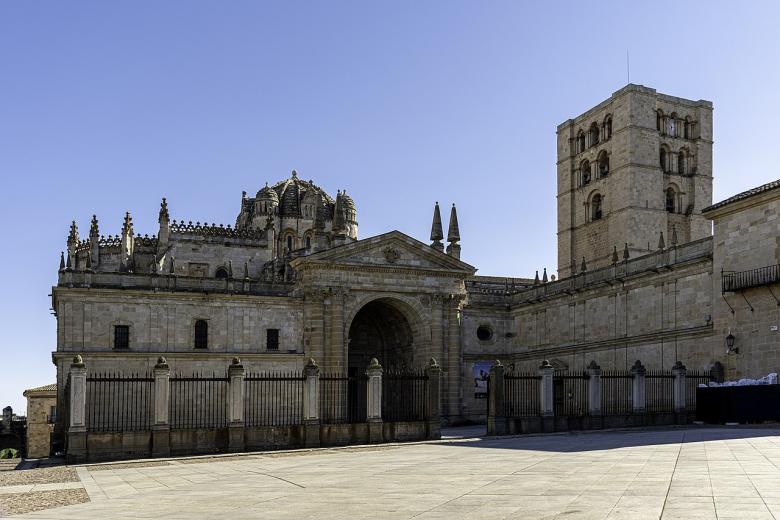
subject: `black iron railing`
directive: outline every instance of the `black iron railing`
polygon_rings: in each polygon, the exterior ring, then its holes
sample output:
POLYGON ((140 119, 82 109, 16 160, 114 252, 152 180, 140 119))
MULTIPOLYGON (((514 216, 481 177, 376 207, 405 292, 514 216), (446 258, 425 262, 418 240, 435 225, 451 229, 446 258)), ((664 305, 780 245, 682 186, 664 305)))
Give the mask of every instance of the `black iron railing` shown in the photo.
POLYGON ((700 384, 708 384, 712 379, 712 375, 709 370, 701 371, 696 371, 691 370, 687 371, 685 380, 686 384, 686 408, 688 412, 695 411, 697 406, 696 395, 696 390, 700 384))
POLYGON ((322 374, 319 379, 320 389, 320 417, 322 424, 334 424, 366 422, 367 414, 367 383, 368 379, 366 375, 353 376, 349 377, 342 374, 322 374))
POLYGON ((645 375, 645 408, 647 412, 656 413, 674 412, 674 384, 675 376, 669 371, 662 371, 647 371, 645 375))
POLYGON ((428 378, 424 371, 385 371, 382 378, 382 417, 385 422, 397 422, 420 421, 425 420, 427 416, 426 386, 428 382, 428 378))
POLYGON ((731 271, 726 271, 722 272, 722 292, 733 292, 748 288, 762 286, 780 282, 780 265, 771 265, 755 269, 737 272, 731 271))
POLYGON ((244 379, 245 390, 244 409, 244 426, 288 426, 302 424, 303 390, 305 379, 300 372, 268 372, 270 373, 247 374, 244 379))
POLYGON ((633 413, 633 377, 631 373, 627 371, 605 371, 601 372, 601 410, 603 415, 621 415, 633 413))
POLYGON ((170 378, 170 425, 172 429, 207 429, 227 427, 228 386, 230 380, 225 376, 217 376, 214 372, 210 377, 198 373, 190 376, 178 375, 170 378))
POLYGON ((588 381, 588 373, 572 374, 559 373, 554 375, 553 380, 553 392, 554 416, 583 416, 587 414, 588 410, 588 393, 587 389, 588 381))
POLYGON ((510 372, 504 375, 504 416, 509 418, 537 416, 541 414, 540 397, 541 376, 537 374, 521 373, 510 372))
POLYGON ((126 375, 113 373, 90 374, 86 379, 86 426, 88 431, 95 432, 137 431, 150 429, 153 414, 154 392, 154 378, 147 374, 143 375, 133 374, 126 375))

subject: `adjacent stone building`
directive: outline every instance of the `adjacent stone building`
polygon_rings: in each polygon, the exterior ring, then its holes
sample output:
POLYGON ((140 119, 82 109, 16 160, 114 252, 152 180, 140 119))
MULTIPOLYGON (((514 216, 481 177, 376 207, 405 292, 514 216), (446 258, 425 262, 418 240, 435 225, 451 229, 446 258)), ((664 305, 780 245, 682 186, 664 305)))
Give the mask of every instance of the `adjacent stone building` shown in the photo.
POLYGON ((175 372, 222 371, 236 355, 249 370, 301 369, 306 358, 315 358, 326 373, 360 374, 374 356, 387 368, 415 368, 435 357, 442 367, 442 410, 446 421, 479 420, 485 414, 480 375, 497 357, 519 369, 533 370, 546 358, 559 370, 582 370, 591 359, 605 368, 627 368, 638 358, 649 368, 670 368, 678 359, 691 368, 708 368, 717 360, 727 367, 729 378, 777 371, 778 277, 780 233, 777 217, 780 189, 776 182, 712 206, 712 103, 665 96, 645 87, 630 84, 593 109, 558 127, 558 198, 559 276, 519 278, 476 276, 476 268, 462 260, 456 207, 451 207, 446 243, 439 206, 435 206, 429 245, 397 231, 359 240, 355 201, 339 190, 334 198, 293 171, 290 178, 259 190, 253 199, 243 194, 235 227, 170 220, 167 199, 162 199, 156 236, 136 235, 129 213, 118 236, 102 237, 94 215, 87 240, 81 238, 73 222, 52 296, 57 319, 57 348, 52 357, 58 369, 58 388, 64 388, 71 358, 79 352, 90 371, 149 372, 162 354, 175 372), (738 273, 762 267, 763 278, 738 273), (735 337, 735 346, 727 352, 726 335, 735 337))
POLYGON ((27 398, 27 419, 26 452, 26 458, 41 458, 48 457, 51 453, 51 434, 53 433, 57 412, 56 404, 57 400, 57 384, 51 384, 25 390, 23 396, 27 398))

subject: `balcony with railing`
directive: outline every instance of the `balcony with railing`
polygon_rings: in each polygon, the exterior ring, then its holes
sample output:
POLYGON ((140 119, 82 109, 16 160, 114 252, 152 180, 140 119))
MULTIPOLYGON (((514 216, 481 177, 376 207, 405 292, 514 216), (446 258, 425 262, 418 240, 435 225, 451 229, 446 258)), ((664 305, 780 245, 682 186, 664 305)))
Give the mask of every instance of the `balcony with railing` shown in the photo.
POLYGON ((768 285, 780 282, 780 265, 772 265, 750 270, 735 272, 737 271, 722 271, 722 292, 733 292, 750 288, 768 285))

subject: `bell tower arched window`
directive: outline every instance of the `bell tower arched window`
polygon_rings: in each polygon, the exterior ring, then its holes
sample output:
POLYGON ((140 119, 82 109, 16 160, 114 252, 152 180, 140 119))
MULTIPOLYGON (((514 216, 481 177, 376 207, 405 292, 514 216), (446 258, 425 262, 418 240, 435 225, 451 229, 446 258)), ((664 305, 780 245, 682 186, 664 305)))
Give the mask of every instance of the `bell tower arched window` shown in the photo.
POLYGON ((590 183, 591 179, 591 167, 590 162, 586 160, 581 163, 582 186, 586 185, 590 183))
POLYGON ((593 196, 591 203, 591 214, 593 222, 602 218, 603 214, 602 206, 603 202, 603 198, 599 193, 593 196))
POLYGON ((286 238, 286 248, 288 252, 292 251, 293 247, 293 239, 292 235, 288 235, 286 238))
POLYGON ((666 211, 670 213, 675 213, 676 203, 676 194, 673 188, 669 187, 666 191, 666 199, 665 203, 666 207, 666 211))
POLYGON ((677 156, 677 169, 679 174, 683 174, 687 173, 686 162, 686 155, 684 150, 681 150, 677 156))
POLYGON ((602 151, 599 155, 598 160, 598 165, 599 177, 602 178, 606 177, 609 173, 609 159, 608 155, 606 151, 602 151))
POLYGON ((580 130, 577 137, 577 152, 580 153, 584 151, 586 147, 586 143, 585 134, 580 130))
POLYGON ((590 146, 594 146, 598 144, 599 142, 599 129, 597 124, 593 123, 590 128, 589 132, 590 136, 590 146))
POLYGON ((663 172, 667 172, 668 170, 668 157, 667 150, 661 146, 660 150, 659 163, 660 167, 663 172))

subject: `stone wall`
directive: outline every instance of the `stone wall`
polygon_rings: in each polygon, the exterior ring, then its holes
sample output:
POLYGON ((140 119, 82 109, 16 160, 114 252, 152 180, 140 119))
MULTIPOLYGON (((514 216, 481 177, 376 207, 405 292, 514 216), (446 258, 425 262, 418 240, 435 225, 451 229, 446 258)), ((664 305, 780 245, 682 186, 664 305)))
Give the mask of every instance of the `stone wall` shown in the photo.
POLYGON ((723 354, 727 378, 763 376, 770 372, 780 372, 780 351, 778 347, 780 339, 780 283, 750 287, 734 292, 723 292, 721 272, 742 272, 780 264, 780 187, 776 182, 746 193, 735 196, 734 201, 716 205, 706 211, 707 216, 714 221, 714 246, 713 269, 716 276, 713 285, 714 317, 716 325, 716 340, 718 351, 723 354), (725 337, 730 333, 735 337, 734 346, 740 351, 726 354, 725 337))
POLYGON ((50 436, 53 431, 54 425, 49 420, 52 411, 52 407, 56 407, 56 390, 44 393, 38 393, 27 396, 27 458, 41 458, 50 456, 50 436))

